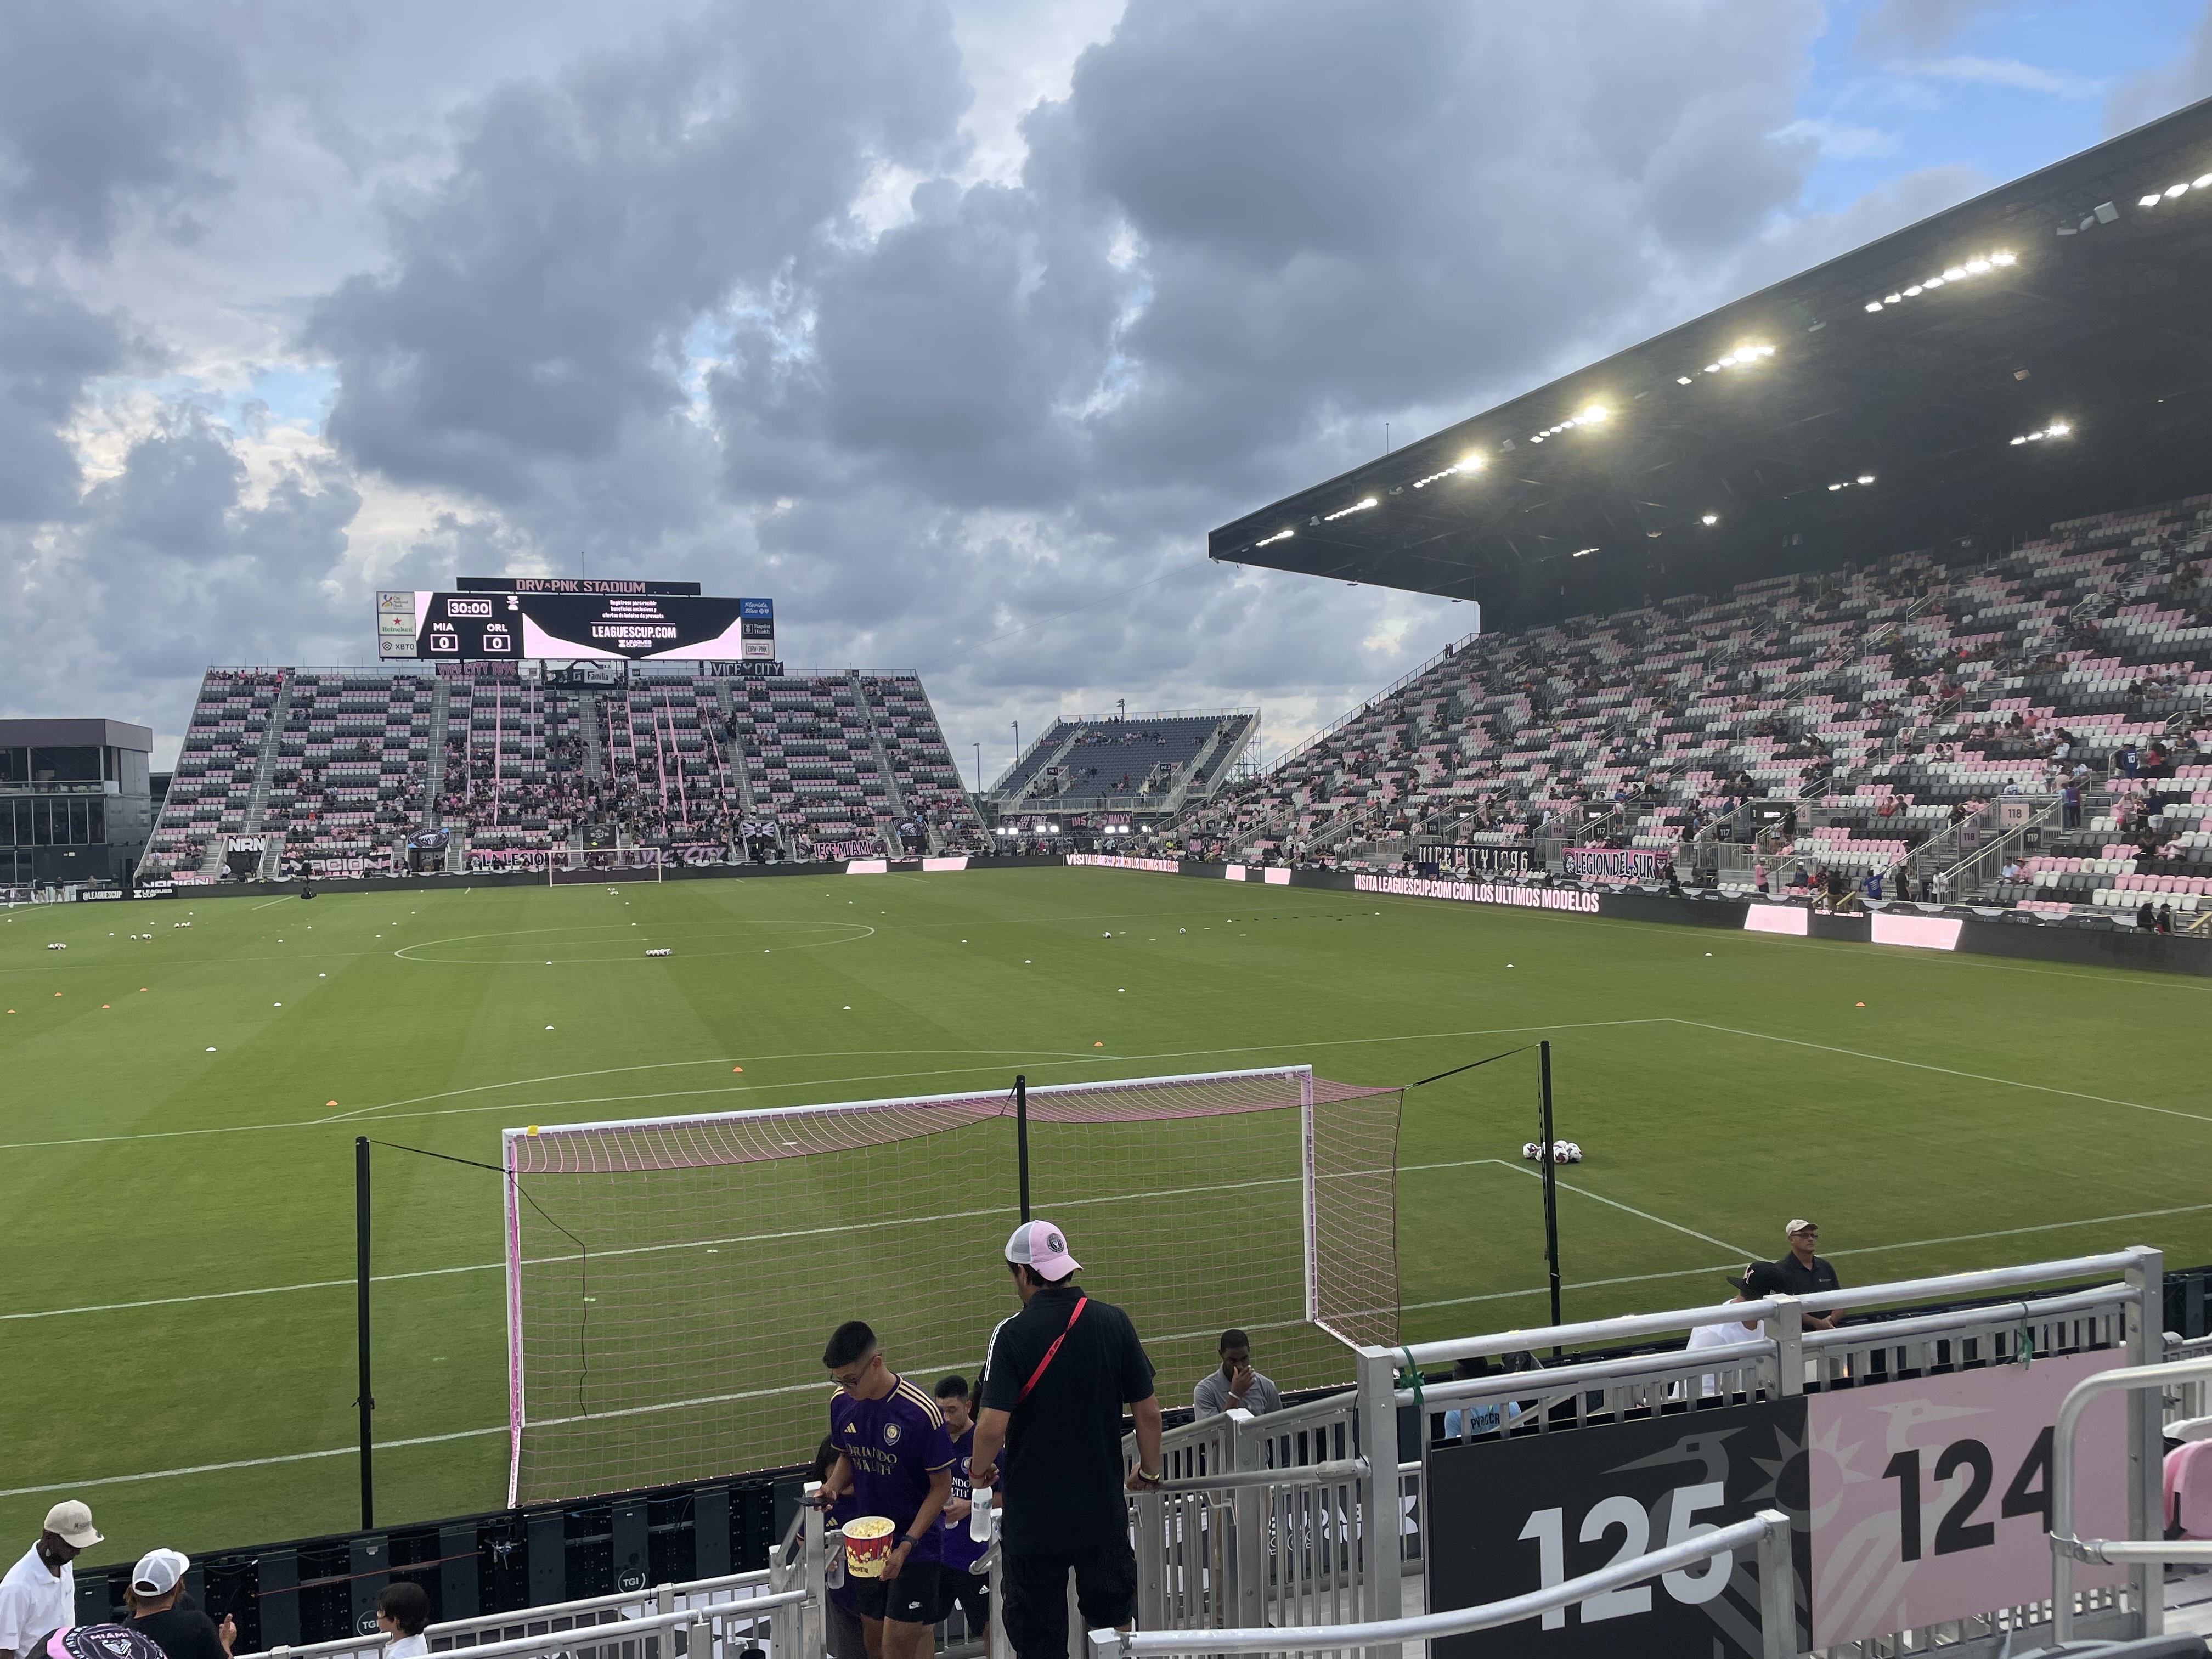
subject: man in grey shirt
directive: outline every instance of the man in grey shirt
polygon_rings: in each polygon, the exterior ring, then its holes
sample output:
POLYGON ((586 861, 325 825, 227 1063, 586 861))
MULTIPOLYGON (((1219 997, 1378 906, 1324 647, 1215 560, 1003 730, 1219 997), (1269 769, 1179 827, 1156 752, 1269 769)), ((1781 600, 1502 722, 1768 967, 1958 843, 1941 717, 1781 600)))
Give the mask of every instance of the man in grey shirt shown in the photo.
POLYGON ((1250 1363, 1249 1335, 1243 1329, 1224 1330, 1219 1340, 1220 1366, 1199 1382, 1194 1392, 1194 1418, 1203 1419, 1240 1407, 1257 1415, 1280 1410, 1283 1401, 1274 1382, 1254 1370, 1250 1363))

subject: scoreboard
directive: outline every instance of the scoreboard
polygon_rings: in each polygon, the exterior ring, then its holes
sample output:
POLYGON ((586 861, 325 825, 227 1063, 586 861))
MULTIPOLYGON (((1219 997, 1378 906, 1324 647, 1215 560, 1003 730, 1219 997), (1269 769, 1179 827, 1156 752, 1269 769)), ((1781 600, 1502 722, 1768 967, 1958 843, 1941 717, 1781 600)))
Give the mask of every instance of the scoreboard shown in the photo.
POLYGON ((693 585, 502 578, 500 588, 481 579, 459 591, 381 591, 377 595, 379 653, 382 659, 720 660, 767 665, 776 659, 772 600, 700 596, 693 585))

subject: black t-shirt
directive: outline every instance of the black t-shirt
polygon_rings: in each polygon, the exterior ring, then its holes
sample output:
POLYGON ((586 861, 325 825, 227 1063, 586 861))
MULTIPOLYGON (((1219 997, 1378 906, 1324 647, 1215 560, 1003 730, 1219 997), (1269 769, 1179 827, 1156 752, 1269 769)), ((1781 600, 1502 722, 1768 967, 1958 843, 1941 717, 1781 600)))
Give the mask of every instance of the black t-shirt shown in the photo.
POLYGON ((141 1632, 156 1644, 170 1659, 226 1659, 217 1628, 205 1613, 177 1606, 130 1620, 129 1627, 141 1632))
POLYGON ((1792 1252, 1786 1252, 1772 1264, 1788 1294, 1802 1297, 1818 1291, 1830 1291, 1842 1288, 1836 1271, 1826 1259, 1815 1255, 1810 1268, 1801 1264, 1792 1252))
POLYGON ((1120 1308, 1091 1298, 1071 1328, 1069 1322, 1081 1293, 1074 1285, 1042 1288, 1000 1330, 990 1355, 982 1405, 1012 1413, 1002 1457, 1003 1533, 1009 1551, 1058 1553, 1094 1548, 1127 1533, 1121 1437, 1124 1406, 1152 1398, 1154 1370, 1128 1317, 1120 1308), (1052 1344, 1065 1331, 1066 1339, 1025 1401, 1016 1401, 1052 1344))

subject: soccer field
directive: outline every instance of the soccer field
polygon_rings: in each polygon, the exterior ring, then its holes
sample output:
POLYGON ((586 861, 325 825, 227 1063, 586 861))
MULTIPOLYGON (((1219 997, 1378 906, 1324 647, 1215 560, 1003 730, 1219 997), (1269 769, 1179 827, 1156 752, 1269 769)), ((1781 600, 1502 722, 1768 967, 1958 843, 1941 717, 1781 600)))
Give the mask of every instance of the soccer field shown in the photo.
MULTIPOLYGON (((1779 1254, 1790 1216, 1818 1218, 1825 1250, 1853 1283, 2150 1243, 2178 1266, 2212 1260, 2212 984, 2191 979, 1097 869, 933 874, 247 899, 19 908, 0 919, 0 1199, 9 1222, 0 1251, 0 1536, 27 1537, 58 1495, 90 1500, 117 1560, 161 1542, 197 1552, 354 1525, 353 1143, 356 1133, 496 1163, 501 1127, 966 1090, 1295 1063, 1352 1083, 1401 1084, 1548 1036, 1560 1127, 1588 1156, 1562 1175, 1562 1254, 1571 1318, 1720 1299, 1722 1266, 1779 1254)), ((386 1524, 495 1507, 504 1499, 506 1383, 499 1180, 453 1164, 376 1155, 378 1520, 386 1524)), ((1518 1149, 1534 1135, 1533 1054, 1410 1092, 1400 1144, 1399 1271, 1409 1338, 1540 1322, 1545 1311, 1539 1184, 1518 1149)), ((811 1290, 823 1328, 856 1314, 828 1284, 811 1290)), ((819 1378, 813 1343, 781 1358, 793 1383, 819 1378)), ((1191 1200, 1237 1226, 1237 1195, 1191 1200)), ((1162 1376, 1163 1397, 1183 1402, 1196 1376, 1162 1376)), ((1103 1291, 1114 1264, 1085 1257, 1103 1291)))

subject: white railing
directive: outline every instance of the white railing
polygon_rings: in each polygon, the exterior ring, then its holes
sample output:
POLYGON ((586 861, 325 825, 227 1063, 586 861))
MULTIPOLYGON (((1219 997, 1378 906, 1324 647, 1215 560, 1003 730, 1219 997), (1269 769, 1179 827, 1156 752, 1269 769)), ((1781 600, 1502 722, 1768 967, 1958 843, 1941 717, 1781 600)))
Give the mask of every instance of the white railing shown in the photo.
MULTIPOLYGON (((2095 1397, 2116 1391, 2162 1390, 2168 1383, 2200 1383, 2212 1376, 2212 1357, 2117 1369, 2084 1379, 2069 1392, 2056 1419, 2049 1482, 2052 1518, 2052 1577, 2055 1639, 2062 1644, 2073 1639, 2077 1614, 2071 1580, 2073 1563, 2077 1560, 2130 1565, 2139 1572, 2173 1563, 2212 1563, 2212 1540, 2167 1540, 2155 1535, 2124 1540, 2081 1540, 2074 1534, 2073 1483, 2075 1434, 2082 1413, 2095 1397)), ((2162 1602, 2155 1597, 2148 1602, 2145 1636, 2159 1635, 2162 1602)), ((2204 1437, 2212 1437, 2212 1420, 2200 1419, 2174 1428, 2206 1428, 2204 1437)))
POLYGON ((1316 1626, 1129 1632, 1104 1628, 1089 1632, 1091 1659, 1168 1659, 1170 1656, 1343 1652, 1438 1639, 1511 1624, 1749 1547, 1758 1551, 1762 1659, 1794 1659, 1797 1653, 1794 1578, 1790 1559, 1790 1522, 1782 1512, 1769 1510, 1749 1519, 1519 1597, 1468 1607, 1395 1619, 1316 1626))

